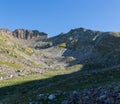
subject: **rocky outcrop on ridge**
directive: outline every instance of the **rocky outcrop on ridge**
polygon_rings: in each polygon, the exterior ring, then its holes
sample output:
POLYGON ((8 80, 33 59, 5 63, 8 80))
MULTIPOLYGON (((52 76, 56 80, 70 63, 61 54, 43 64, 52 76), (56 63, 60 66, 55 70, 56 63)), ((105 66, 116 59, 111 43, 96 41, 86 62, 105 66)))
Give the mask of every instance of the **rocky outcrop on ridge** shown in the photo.
POLYGON ((13 36, 19 39, 23 39, 28 40, 35 38, 39 38, 39 40, 46 40, 48 38, 48 34, 44 33, 45 32, 40 32, 37 30, 31 30, 21 29, 17 29, 13 31, 8 30, 10 29, 1 28, 0 30, 0 34, 14 35, 13 36))
POLYGON ((31 30, 19 29, 15 29, 17 30, 13 31, 13 36, 17 37, 19 39, 24 39, 28 40, 36 37, 38 38, 38 36, 40 40, 42 40, 47 39, 48 35, 47 34, 43 32, 39 32, 38 30, 31 30))

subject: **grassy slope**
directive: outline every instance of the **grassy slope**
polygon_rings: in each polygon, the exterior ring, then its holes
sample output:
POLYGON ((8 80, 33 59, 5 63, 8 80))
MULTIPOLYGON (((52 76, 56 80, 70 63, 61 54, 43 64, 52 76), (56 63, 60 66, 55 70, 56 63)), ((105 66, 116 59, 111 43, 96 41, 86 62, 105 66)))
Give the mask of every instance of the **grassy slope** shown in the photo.
POLYGON ((28 66, 25 64, 21 62, 25 61, 29 64, 33 66, 36 66, 36 68, 38 64, 31 59, 31 56, 34 52, 34 50, 28 47, 24 46, 23 47, 20 43, 20 40, 15 39, 13 36, 6 34, 0 34, 0 65, 4 65, 8 67, 11 67, 15 69, 30 69, 29 66, 28 66))
MULTIPOLYGON (((8 80, 2 81, 2 83, 0 85, 1 87, 9 85, 20 84, 22 85, 17 86, 13 86, 6 89, 7 93, 10 93, 7 95, 6 96, 10 98, 9 104, 24 104, 28 103, 31 100, 29 99, 39 100, 36 98, 38 94, 45 93, 49 93, 56 92, 59 90, 67 92, 70 91, 75 90, 79 90, 87 88, 96 87, 112 82, 120 82, 120 77, 119 79, 120 71, 119 69, 113 69, 100 72, 102 71, 100 71, 97 73, 93 72, 91 73, 81 72, 78 67, 80 66, 77 66, 76 69, 78 72, 74 73, 75 71, 74 67, 68 70, 63 69, 62 72, 60 70, 56 70, 50 71, 49 72, 42 75, 34 75, 21 78, 22 77, 15 79, 8 80), (61 73, 65 75, 59 75, 61 73), (14 90, 14 91, 12 90, 13 88, 14 90), (21 102, 22 99, 22 103, 21 102), (68 73, 70 74, 67 74, 68 73), (29 83, 26 83, 27 82, 29 83)), ((60 96, 57 101, 59 102, 49 102, 52 104, 59 103, 60 101, 63 97, 60 96)), ((5 97, 4 94, 3 97, 5 97)), ((47 101, 46 104, 48 103, 47 101)))
POLYGON ((28 55, 31 55, 34 51, 30 48, 21 46, 19 43, 20 41, 14 38, 13 36, 4 34, 0 34, 0 52, 1 54, 5 54, 5 53, 12 57, 16 57, 14 58, 19 57, 23 57, 21 56, 20 55, 18 52, 24 53, 28 55))

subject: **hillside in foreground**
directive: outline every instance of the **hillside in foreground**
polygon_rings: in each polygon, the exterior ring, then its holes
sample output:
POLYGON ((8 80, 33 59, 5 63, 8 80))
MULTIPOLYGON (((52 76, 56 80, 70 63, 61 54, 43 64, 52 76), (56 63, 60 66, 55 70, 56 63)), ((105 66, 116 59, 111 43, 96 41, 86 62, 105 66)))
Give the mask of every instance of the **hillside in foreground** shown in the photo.
POLYGON ((87 29, 80 28, 70 30, 68 33, 62 33, 54 37, 49 38, 49 37, 46 33, 35 30, 16 29, 15 31, 11 31, 7 29, 0 29, 0 103, 3 104, 84 104, 119 104, 120 100, 120 76, 119 78, 120 72, 120 32, 105 32, 95 31, 87 29))

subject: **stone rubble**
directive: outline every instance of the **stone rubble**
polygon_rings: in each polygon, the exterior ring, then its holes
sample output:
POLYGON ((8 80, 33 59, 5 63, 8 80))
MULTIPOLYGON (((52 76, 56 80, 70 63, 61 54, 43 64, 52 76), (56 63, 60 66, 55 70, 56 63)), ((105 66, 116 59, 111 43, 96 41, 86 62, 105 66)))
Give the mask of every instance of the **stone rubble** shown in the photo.
POLYGON ((71 93, 69 97, 70 98, 68 98, 61 102, 63 103, 60 104, 120 104, 120 83, 114 83, 112 84, 108 85, 110 86, 102 86, 98 88, 93 89, 95 88, 93 88, 85 90, 79 91, 76 93, 71 93))

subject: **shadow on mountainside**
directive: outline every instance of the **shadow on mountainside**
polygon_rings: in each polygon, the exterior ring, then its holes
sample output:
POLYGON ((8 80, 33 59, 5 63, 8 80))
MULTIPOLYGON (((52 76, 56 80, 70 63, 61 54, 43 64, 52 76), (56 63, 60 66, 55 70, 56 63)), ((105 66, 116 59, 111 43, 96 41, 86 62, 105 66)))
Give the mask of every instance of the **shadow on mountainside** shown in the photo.
POLYGON ((110 34, 110 33, 103 36, 105 37, 102 37, 102 40, 99 40, 99 37, 94 43, 94 45, 88 48, 87 47, 87 46, 82 49, 78 49, 74 50, 66 49, 63 54, 64 57, 72 57, 76 59, 76 60, 73 61, 69 63, 69 67, 70 66, 78 64, 88 64, 86 65, 85 66, 85 67, 89 65, 92 66, 96 65, 94 66, 98 67, 103 68, 111 66, 120 64, 120 43, 119 39, 120 41, 120 36, 116 36, 118 35, 114 33, 110 34), (98 40, 100 41, 97 41, 98 40))
MULTIPOLYGON (((56 93, 58 91, 62 91, 64 92, 74 90, 78 90, 92 87, 96 87, 112 81, 120 81, 119 74, 120 76, 120 70, 113 68, 115 70, 107 70, 103 72, 101 71, 96 72, 85 71, 84 73, 84 66, 81 70, 69 74, 59 75, 54 76, 50 78, 34 80, 26 82, 26 81, 20 84, 13 85, 2 87, 0 89, 0 100, 7 99, 3 101, 5 101, 9 99, 12 99, 12 104, 18 104, 22 101, 23 102, 27 100, 28 101, 30 101, 30 99, 36 99, 38 95, 43 93, 47 93, 51 94, 52 93, 56 93), (112 79, 111 77, 112 75, 112 79)), ((4 104, 8 104, 10 103, 6 103, 4 104)), ((15 81, 15 79, 12 80, 15 81)), ((23 79, 24 81, 24 78, 23 79)), ((2 81, 1 82, 2 84, 2 81)))
POLYGON ((86 52, 81 52, 81 50, 74 50, 66 49, 66 50, 63 54, 64 57, 68 58, 68 61, 69 65, 67 66, 72 66, 78 64, 84 64, 90 61, 93 61, 98 60, 99 57, 95 49, 93 48, 92 48, 86 52))

